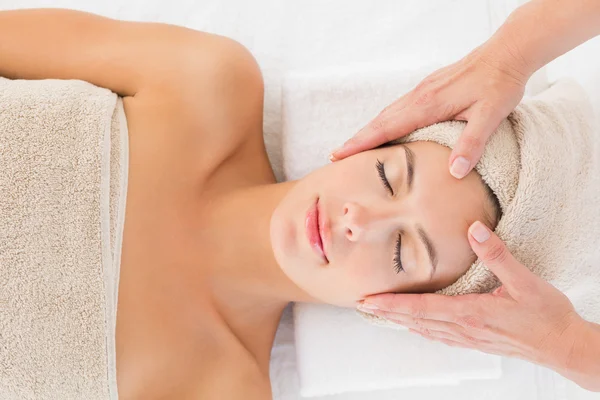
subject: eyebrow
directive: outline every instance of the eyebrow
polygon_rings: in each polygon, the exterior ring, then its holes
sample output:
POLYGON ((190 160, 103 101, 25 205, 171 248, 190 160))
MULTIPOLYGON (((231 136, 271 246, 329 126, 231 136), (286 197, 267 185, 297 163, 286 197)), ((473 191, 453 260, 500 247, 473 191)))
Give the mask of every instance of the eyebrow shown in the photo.
POLYGON ((413 180, 414 174, 415 156, 413 151, 406 146, 401 146, 404 148, 405 152, 406 165, 407 177, 408 191, 409 193, 412 189, 413 180))
POLYGON ((430 238, 421 226, 417 224, 417 229, 421 240, 426 247, 431 264, 430 281, 432 278, 436 271, 437 267, 438 259, 436 250, 430 238))
MULTIPOLYGON (((430 281, 436 272, 438 260, 437 252, 430 237, 420 225, 416 225, 419 236, 427 251, 431 264, 430 281)), ((408 192, 412 191, 412 186, 413 182, 415 166, 415 155, 413 151, 406 146, 402 145, 405 151, 407 178, 408 192)))

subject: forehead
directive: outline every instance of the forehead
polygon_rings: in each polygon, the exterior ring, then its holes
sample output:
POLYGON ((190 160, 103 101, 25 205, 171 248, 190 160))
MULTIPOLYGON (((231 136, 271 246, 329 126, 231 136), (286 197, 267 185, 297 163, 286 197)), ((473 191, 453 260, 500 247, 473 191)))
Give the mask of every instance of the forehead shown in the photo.
MULTIPOLYGON (((437 251, 439 261, 436 275, 442 280, 447 279, 452 281, 466 269, 475 258, 468 242, 467 235, 468 228, 474 221, 484 219, 487 196, 484 184, 479 175, 474 171, 460 181, 449 174, 448 160, 451 152, 450 148, 431 142, 415 142, 405 145, 413 151, 415 160, 414 179, 411 202, 414 206, 415 219, 429 235, 437 251)), ((401 147, 397 147, 399 151, 404 151, 401 147)))

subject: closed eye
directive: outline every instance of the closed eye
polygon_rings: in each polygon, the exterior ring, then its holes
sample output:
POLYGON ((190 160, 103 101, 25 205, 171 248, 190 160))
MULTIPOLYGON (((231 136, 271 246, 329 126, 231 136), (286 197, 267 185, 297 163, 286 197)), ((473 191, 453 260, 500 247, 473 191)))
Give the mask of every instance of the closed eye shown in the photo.
MULTIPOLYGON (((401 260, 401 233, 399 233, 397 239, 394 250, 394 270, 398 273, 404 271, 401 260)), ((376 165, 377 170, 380 178, 383 184, 388 191, 394 196, 394 192, 385 174, 384 164, 381 161, 377 160, 376 165)))
POLYGON ((394 268, 397 274, 403 271, 404 271, 401 260, 401 237, 403 236, 399 232, 395 248, 394 264, 394 268))
POLYGON ((385 174, 384 164, 380 162, 381 161, 377 159, 376 166, 377 171, 380 178, 383 184, 388 191, 393 195, 394 195, 393 189, 392 188, 385 174))

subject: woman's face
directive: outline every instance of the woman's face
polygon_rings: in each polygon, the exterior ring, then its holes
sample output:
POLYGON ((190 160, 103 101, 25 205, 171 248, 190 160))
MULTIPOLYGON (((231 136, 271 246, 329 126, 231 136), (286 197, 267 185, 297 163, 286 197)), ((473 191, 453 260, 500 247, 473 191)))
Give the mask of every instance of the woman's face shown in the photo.
POLYGON ((448 170, 449 149, 433 142, 416 142, 366 151, 316 170, 297 182, 274 211, 271 221, 271 240, 276 259, 285 274, 315 300, 351 308, 360 300, 371 294, 390 292, 428 292, 438 290, 456 281, 468 268, 476 258, 469 245, 467 238, 468 227, 476 220, 486 221, 485 209, 494 216, 494 211, 480 176, 474 171, 462 180, 453 179, 448 170), (324 250, 323 256, 319 249, 320 245, 324 250))

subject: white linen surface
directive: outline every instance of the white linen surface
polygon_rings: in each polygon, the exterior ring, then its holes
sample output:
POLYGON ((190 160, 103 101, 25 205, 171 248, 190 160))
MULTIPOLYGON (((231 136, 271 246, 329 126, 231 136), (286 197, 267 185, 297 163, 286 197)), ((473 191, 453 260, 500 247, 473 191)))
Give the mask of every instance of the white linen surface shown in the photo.
MULTIPOLYGON (((422 70, 455 61, 485 40, 517 5, 519 0, 404 0, 380 0, 376 2, 356 0, 288 0, 257 0, 250 2, 242 0, 130 0, 126 2, 115 0, 0 0, 0 9, 43 7, 63 7, 82 10, 120 19, 165 22, 229 36, 239 41, 252 51, 261 67, 265 82, 265 102, 264 131, 267 150, 278 180, 286 179, 283 169, 282 146, 281 80, 286 71, 357 65, 397 65, 411 71, 422 70)), ((521 361, 502 358, 503 377, 512 378, 510 388, 503 387, 506 399, 591 399, 592 395, 584 393, 552 372, 521 361), (541 384, 534 387, 532 380, 541 384)), ((434 399, 478 399, 491 397, 499 389, 485 381, 462 382, 459 386, 417 387, 382 391, 360 392, 314 398, 333 400, 381 400, 405 398, 434 399)), ((284 314, 274 345, 271 364, 274 400, 300 400, 291 312, 289 307, 284 314)), ((560 76, 573 76, 589 90, 590 96, 600 111, 600 38, 591 41, 548 65, 548 76, 552 80, 560 76)), ((328 142, 315 149, 325 157, 332 148, 328 142)), ((347 132, 349 138, 355 132, 347 132)))
POLYGON ((304 397, 310 397, 356 391, 380 390, 400 387, 458 385, 463 381, 477 379, 496 379, 502 376, 501 357, 472 350, 457 348, 426 340, 405 330, 386 329, 369 323, 352 310, 327 305, 295 304, 294 311, 295 337, 301 393, 304 397))

